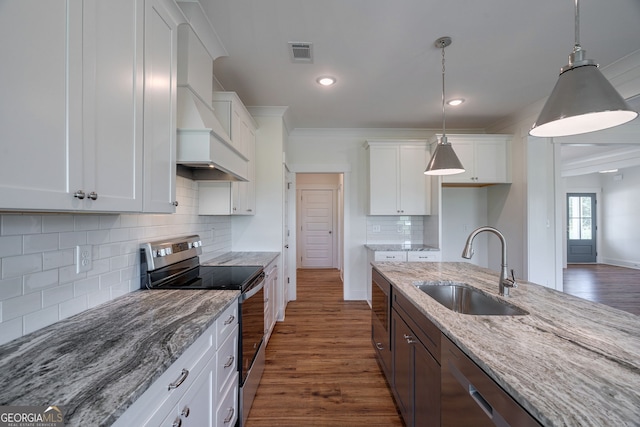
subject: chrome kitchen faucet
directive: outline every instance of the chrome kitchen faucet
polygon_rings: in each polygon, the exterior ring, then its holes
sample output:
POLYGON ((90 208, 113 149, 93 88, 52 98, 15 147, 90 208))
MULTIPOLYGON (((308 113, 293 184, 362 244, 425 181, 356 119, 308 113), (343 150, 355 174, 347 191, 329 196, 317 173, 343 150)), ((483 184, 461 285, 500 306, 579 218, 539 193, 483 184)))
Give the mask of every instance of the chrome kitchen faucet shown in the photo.
POLYGON ((483 226, 478 228, 471 232, 467 239, 462 255, 463 258, 470 259, 474 253, 472 246, 474 238, 480 233, 486 231, 491 232, 496 235, 497 235, 500 240, 502 247, 501 270, 499 281, 499 294, 502 296, 509 297, 509 288, 513 288, 517 287, 517 282, 516 282, 513 269, 511 271, 511 278, 508 277, 508 273, 506 247, 506 240, 503 234, 495 228, 487 226, 483 226))

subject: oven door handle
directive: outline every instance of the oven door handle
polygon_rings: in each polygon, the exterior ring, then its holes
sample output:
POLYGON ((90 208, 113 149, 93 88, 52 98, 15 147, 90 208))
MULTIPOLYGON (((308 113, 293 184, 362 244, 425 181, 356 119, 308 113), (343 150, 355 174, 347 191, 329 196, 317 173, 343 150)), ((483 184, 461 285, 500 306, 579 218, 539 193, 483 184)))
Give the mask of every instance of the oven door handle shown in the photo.
POLYGON ((254 282, 254 284, 241 294, 240 301, 244 301, 250 298, 260 291, 264 286, 265 282, 264 278, 265 276, 264 271, 254 282))

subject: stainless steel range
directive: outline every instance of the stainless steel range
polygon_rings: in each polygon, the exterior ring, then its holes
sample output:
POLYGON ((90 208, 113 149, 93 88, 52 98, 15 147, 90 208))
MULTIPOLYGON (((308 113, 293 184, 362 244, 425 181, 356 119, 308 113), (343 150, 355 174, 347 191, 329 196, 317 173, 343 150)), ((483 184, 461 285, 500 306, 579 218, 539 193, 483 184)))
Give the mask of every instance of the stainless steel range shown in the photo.
POLYGON ((190 235, 176 238, 146 243, 141 245, 141 288, 153 290, 159 289, 240 290, 239 307, 239 325, 238 354, 243 356, 238 364, 240 386, 239 397, 240 426, 244 425, 253 401, 264 367, 264 282, 265 274, 262 266, 241 266, 231 265, 215 266, 201 265, 199 261, 202 244, 199 235, 190 235))

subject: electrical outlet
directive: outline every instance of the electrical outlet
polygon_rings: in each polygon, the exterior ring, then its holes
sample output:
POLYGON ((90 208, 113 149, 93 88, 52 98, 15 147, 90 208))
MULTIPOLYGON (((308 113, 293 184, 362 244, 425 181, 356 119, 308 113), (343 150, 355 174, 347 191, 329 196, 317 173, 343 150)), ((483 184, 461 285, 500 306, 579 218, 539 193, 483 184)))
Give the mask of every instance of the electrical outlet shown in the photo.
POLYGON ((381 229, 380 225, 373 225, 372 228, 372 232, 374 233, 378 233, 382 230, 381 229))
POLYGON ((76 273, 86 272, 92 269, 92 245, 81 245, 76 247, 76 273))

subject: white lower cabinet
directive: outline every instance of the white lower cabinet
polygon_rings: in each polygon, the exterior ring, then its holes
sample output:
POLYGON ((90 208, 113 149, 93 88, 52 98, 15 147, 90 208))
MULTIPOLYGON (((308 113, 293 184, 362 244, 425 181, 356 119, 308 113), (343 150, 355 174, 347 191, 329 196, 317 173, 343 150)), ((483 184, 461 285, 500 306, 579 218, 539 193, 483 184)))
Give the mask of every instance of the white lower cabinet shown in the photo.
POLYGON ((233 425, 237 417, 238 405, 238 373, 237 369, 238 327, 238 302, 234 302, 218 318, 212 326, 189 347, 127 410, 112 426, 118 427, 143 426, 222 427, 233 425))
POLYGON ((212 406, 214 402, 213 390, 211 386, 215 373, 215 358, 212 358, 202 372, 194 379, 193 383, 185 393, 178 403, 171 410, 169 414, 160 425, 170 427, 212 427, 216 425, 212 423, 212 406))
POLYGON ((441 251, 407 251, 407 262, 441 262, 441 251))
POLYGON ((373 261, 380 262, 388 261, 395 262, 437 262, 441 261, 441 251, 374 251, 373 261))
POLYGON ((265 318, 264 322, 265 324, 265 335, 264 337, 265 345, 267 344, 276 322, 278 309, 278 265, 277 263, 279 256, 265 268, 266 275, 265 280, 265 290, 264 294, 265 302, 265 318))
POLYGON ((238 386, 238 375, 237 371, 227 385, 227 388, 219 400, 220 402, 215 413, 215 427, 221 427, 234 426, 238 418, 238 397, 239 393, 238 386))
POLYGON ((374 261, 379 262, 387 261, 398 262, 402 262, 407 261, 407 251, 374 251, 374 261))

